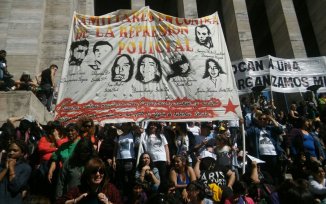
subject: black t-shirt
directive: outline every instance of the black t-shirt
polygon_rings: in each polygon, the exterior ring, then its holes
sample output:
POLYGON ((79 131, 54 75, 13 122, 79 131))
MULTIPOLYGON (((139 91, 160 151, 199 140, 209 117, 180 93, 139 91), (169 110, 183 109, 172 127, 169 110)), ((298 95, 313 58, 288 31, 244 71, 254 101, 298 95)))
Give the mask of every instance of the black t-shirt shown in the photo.
POLYGON ((51 69, 49 67, 47 70, 46 68, 43 72, 42 70, 41 79, 41 83, 40 83, 41 85, 50 84, 52 85, 51 73, 51 69))
POLYGON ((204 182, 205 184, 209 184, 214 183, 221 187, 222 186, 227 186, 227 173, 228 169, 225 167, 215 167, 214 169, 210 170, 201 171, 200 180, 204 182))

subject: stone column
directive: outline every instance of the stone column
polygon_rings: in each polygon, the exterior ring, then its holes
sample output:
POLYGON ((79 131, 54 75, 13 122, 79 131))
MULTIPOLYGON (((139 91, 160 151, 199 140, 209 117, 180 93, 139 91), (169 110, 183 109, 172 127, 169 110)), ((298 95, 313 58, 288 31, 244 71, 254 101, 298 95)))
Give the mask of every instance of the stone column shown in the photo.
POLYGON ((255 52, 249 21, 249 19, 246 4, 244 0, 222 0, 223 10, 223 14, 225 25, 225 34, 231 61, 239 60, 243 58, 249 58, 256 57, 255 52))
POLYGON ((319 47, 320 55, 325 56, 326 54, 326 31, 325 27, 326 23, 326 17, 325 13, 326 5, 326 1, 324 0, 318 0, 310 1, 312 0, 308 0, 306 1, 307 7, 311 21, 311 22, 314 32, 318 46, 319 47))
POLYGON ((95 11, 94 4, 94 0, 86 0, 86 5, 84 6, 86 6, 85 10, 85 14, 90 15, 94 15, 94 9, 95 11))
POLYGON ((277 57, 288 58, 295 58, 306 57, 306 52, 301 33, 294 6, 292 0, 276 0, 272 1, 268 0, 265 0, 266 13, 267 15, 274 46, 276 55, 277 57))
POLYGON ((29 71, 33 79, 37 71, 36 69, 38 61, 37 61, 40 50, 39 51, 40 42, 39 40, 41 36, 45 1, 30 0, 20 3, 20 1, 12 0, 7 0, 5 1, 0 1, 0 49, 3 49, 7 51, 8 70, 14 75, 14 80, 19 79, 23 71, 29 71))
POLYGON ((130 0, 131 2, 131 9, 134 10, 138 10, 143 7, 145 6, 145 0, 130 0))
POLYGON ((197 5, 197 4, 196 0, 179 0, 177 1, 178 9, 178 16, 182 18, 198 18, 197 5))

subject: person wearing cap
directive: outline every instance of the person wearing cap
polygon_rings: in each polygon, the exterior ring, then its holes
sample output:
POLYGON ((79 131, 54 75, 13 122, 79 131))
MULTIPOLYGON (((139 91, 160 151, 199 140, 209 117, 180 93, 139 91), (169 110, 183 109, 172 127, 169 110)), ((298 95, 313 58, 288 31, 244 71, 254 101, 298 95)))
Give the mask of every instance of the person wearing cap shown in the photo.
POLYGON ((23 203, 23 199, 22 192, 26 189, 32 170, 30 166, 27 162, 24 157, 28 151, 28 149, 24 141, 19 140, 15 140, 10 143, 8 153, 8 157, 4 165, 0 164, 0 203, 13 203, 18 204, 23 203))

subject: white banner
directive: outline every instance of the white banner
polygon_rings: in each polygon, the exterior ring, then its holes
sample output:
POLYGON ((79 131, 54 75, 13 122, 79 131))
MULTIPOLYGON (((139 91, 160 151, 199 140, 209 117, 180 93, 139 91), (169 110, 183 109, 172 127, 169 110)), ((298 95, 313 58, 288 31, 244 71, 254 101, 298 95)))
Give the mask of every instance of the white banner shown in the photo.
POLYGON ((75 14, 73 18, 72 28, 65 59, 56 110, 56 118, 62 121, 73 121, 82 115, 88 115, 98 122, 119 122, 148 120, 165 121, 208 120, 226 120, 238 118, 241 114, 237 90, 226 45, 217 13, 198 19, 190 19, 171 17, 145 7, 137 11, 121 10, 102 16, 90 16, 75 14))
POLYGON ((233 62, 232 65, 238 89, 240 94, 250 93, 252 88, 256 86, 265 86, 267 90, 284 93, 306 92, 308 87, 315 85, 320 85, 321 87, 317 92, 326 92, 326 57, 303 58, 291 59, 286 59, 269 56, 258 58, 246 58, 240 61, 233 62))

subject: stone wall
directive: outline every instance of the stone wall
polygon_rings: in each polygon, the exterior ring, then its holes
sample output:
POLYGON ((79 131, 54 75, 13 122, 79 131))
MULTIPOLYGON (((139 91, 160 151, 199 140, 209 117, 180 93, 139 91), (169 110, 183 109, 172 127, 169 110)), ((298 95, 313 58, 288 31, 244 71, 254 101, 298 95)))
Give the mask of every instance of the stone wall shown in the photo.
MULTIPOLYGON (((0 0, 0 49, 5 49, 7 53, 8 68, 13 75, 15 79, 19 79, 22 72, 27 70, 33 77, 52 64, 56 64, 62 68, 66 49, 72 17, 74 11, 87 14, 93 15, 93 0, 32 0, 0 0)), ((60 77, 61 69, 57 75, 57 81, 60 77)))
POLYGON ((46 124, 48 121, 53 120, 54 116, 48 112, 44 106, 32 92, 28 91, 13 91, 11 92, 0 92, 0 124, 4 123, 8 118, 13 117, 20 117, 26 115, 32 115, 38 121, 42 124, 46 124))

